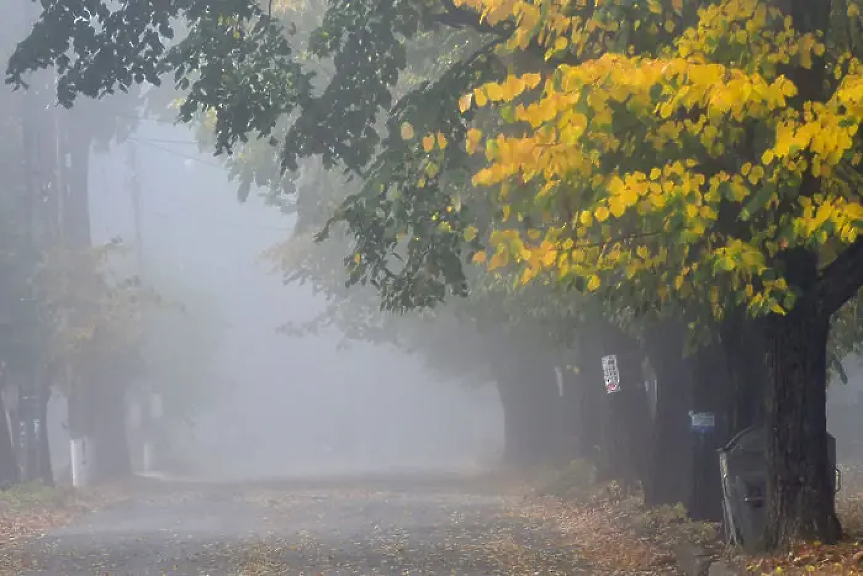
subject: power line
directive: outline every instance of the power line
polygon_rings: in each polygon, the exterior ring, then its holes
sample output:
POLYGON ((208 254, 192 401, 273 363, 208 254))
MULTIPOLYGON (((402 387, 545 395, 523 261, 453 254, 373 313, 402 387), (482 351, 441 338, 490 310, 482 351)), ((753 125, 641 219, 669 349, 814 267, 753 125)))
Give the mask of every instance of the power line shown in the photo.
POLYGON ((209 166, 221 169, 225 168, 221 165, 213 162, 209 162, 193 155, 180 152, 155 143, 147 140, 137 139, 129 139, 139 143, 175 156, 181 157, 209 166))
POLYGON ((141 142, 166 143, 179 144, 194 145, 199 146, 200 142, 192 140, 171 139, 161 138, 148 138, 137 136, 130 136, 126 140, 141 142))
MULTIPOLYGON (((220 224, 219 227, 222 229, 228 228, 229 229, 246 230, 275 231, 279 232, 290 233, 295 230, 292 228, 285 228, 276 226, 256 225, 231 225, 225 226, 220 224)), ((164 220, 171 220, 171 215, 157 210, 149 210, 145 208, 142 213, 153 215, 164 220)))

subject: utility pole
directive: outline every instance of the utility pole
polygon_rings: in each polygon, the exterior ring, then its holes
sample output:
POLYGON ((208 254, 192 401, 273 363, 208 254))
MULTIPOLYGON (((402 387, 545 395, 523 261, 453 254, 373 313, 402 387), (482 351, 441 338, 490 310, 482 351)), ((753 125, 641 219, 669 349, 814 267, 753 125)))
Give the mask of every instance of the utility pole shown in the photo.
POLYGON ((145 268, 142 225, 142 201, 139 177, 139 167, 137 155, 137 146, 135 142, 127 142, 128 154, 128 166, 130 171, 129 188, 133 215, 134 237, 138 276, 143 280, 145 276, 145 268))
MULTIPOLYGON (((140 281, 144 282, 147 276, 142 223, 143 217, 141 189, 139 175, 140 174, 136 143, 131 141, 126 144, 128 150, 127 165, 129 172, 129 190, 133 217, 134 239, 134 244, 136 259, 137 275, 140 281)), ((159 416, 159 399, 155 393, 146 394, 146 392, 139 396, 136 413, 138 417, 139 432, 142 444, 142 470, 144 474, 152 473, 153 469, 155 438, 155 426, 156 420, 159 416)))
MULTIPOLYGON (((22 128, 25 181, 21 200, 23 257, 29 266, 35 266, 38 258, 38 234, 36 201, 41 194, 41 183, 40 133, 38 119, 40 93, 32 88, 23 95, 22 128)), ((38 405, 39 359, 35 357, 40 353, 35 348, 35 342, 30 342, 28 357, 24 361, 18 376, 18 455, 22 482, 34 481, 39 475, 39 438, 38 405)), ((37 323, 35 295, 30 293, 26 302, 28 322, 34 329, 37 323)), ((22 11, 22 18, 29 27, 30 8, 22 11)), ((30 331, 29 336, 35 337, 35 333, 30 331)))

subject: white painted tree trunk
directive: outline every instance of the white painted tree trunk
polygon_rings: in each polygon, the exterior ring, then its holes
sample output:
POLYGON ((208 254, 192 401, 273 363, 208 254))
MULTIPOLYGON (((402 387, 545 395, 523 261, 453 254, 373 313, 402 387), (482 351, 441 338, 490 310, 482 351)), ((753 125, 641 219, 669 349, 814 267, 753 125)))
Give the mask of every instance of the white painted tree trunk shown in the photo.
POLYGON ((71 466, 72 484, 74 488, 84 487, 88 484, 89 468, 90 465, 87 442, 86 438, 70 439, 70 460, 71 466))
POLYGON ((144 474, 149 474, 153 472, 153 467, 154 447, 152 441, 147 441, 143 443, 143 457, 142 461, 143 471, 144 474))

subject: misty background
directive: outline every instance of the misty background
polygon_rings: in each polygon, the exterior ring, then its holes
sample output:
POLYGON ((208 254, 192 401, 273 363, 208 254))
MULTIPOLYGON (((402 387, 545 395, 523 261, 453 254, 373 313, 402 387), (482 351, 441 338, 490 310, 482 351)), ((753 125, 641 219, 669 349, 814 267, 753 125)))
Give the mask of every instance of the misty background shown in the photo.
MULTIPOLYGON (((154 380, 165 370, 176 373, 184 363, 209 364, 206 374, 197 369, 181 377, 193 392, 183 399, 164 392, 162 411, 171 411, 171 401, 187 404, 189 414, 166 426, 157 469, 170 468, 165 472, 215 478, 361 472, 408 469, 464 470, 486 465, 503 450, 503 421, 499 399, 492 382, 446 381, 425 371, 421 359, 390 347, 345 341, 337 331, 295 338, 277 331, 286 322, 303 323, 324 309, 325 301, 303 286, 285 285, 270 263, 261 260, 262 253, 291 234, 294 218, 265 203, 255 192, 245 204, 237 203, 236 188, 217 159, 199 152, 190 129, 145 119, 128 142, 113 145, 107 152, 93 151, 90 169, 90 207, 94 245, 119 237, 131 243, 135 229, 133 204, 130 193, 131 153, 137 162, 145 281, 185 310, 166 309, 166 324, 151 337, 162 350, 161 356, 146 358, 153 365, 145 379, 154 380), (203 345, 210 360, 190 357, 203 345), (195 331, 184 336, 181 327, 196 322, 195 331)), ((49 407, 51 456, 58 476, 68 475, 69 457, 65 399, 55 392, 49 407)), ((133 441, 133 463, 141 470, 141 453, 133 441)), ((130 415, 132 428, 138 415, 130 415)))
MULTIPOLYGON (((195 392, 182 400, 189 414, 164 426, 158 468, 166 473, 223 479, 286 475, 344 474, 401 470, 475 470, 495 463, 504 449, 503 414, 494 382, 444 379, 425 370, 422 359, 392 347, 345 340, 336 330, 296 338, 279 332, 280 325, 306 322, 325 309, 326 301, 304 286, 286 285, 270 263, 262 260, 263 252, 290 235, 295 218, 280 212, 255 193, 242 205, 236 198, 236 184, 230 182, 220 161, 200 151, 190 129, 142 118, 141 126, 127 142, 112 145, 108 151, 93 151, 90 170, 90 205, 94 245, 116 238, 133 241, 135 223, 130 190, 130 148, 134 147, 141 197, 141 229, 146 278, 185 309, 164 311, 169 321, 151 337, 174 354, 151 357, 147 380, 157 380, 163 370, 174 371, 187 362, 208 365, 206 375, 192 370, 187 383, 195 392), (208 359, 190 359, 199 338, 207 338, 208 359), (190 341, 171 326, 197 324, 190 341)), ((863 457, 863 422, 859 419, 863 390, 859 360, 847 361, 848 384, 832 383, 828 396, 829 429, 837 438, 840 458, 863 457)), ((69 460, 66 400, 55 390, 49 408, 51 457, 58 477, 68 476, 69 460)), ((138 471, 143 468, 139 445, 132 443, 132 457, 138 471)), ((170 390, 164 390, 164 402, 171 403, 170 390)))

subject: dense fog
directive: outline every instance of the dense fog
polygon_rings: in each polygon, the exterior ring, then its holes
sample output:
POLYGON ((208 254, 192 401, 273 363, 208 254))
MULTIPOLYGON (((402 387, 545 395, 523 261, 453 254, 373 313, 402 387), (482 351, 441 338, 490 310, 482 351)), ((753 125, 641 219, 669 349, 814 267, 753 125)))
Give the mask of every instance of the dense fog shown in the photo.
MULTIPOLYGON (((169 388, 161 402, 182 401, 183 418, 171 418, 171 406, 160 407, 165 416, 160 452, 146 471, 140 442, 135 444, 135 427, 146 398, 130 408, 129 427, 133 460, 139 472, 218 479, 288 475, 382 472, 393 470, 475 470, 494 463, 502 451, 502 415, 496 391, 489 382, 462 380, 445 381, 427 371, 422 358, 385 345, 346 340, 336 328, 317 335, 294 336, 278 330, 283 324, 307 322, 326 305, 306 287, 282 284, 281 274, 262 258, 264 251, 291 234, 293 220, 254 194, 247 203, 239 203, 223 168, 210 155, 199 153, 192 134, 184 128, 145 121, 129 141, 92 156, 91 217, 94 244, 117 238, 135 240, 133 203, 130 198, 130 148, 134 146, 141 197, 141 232, 145 282, 152 282, 160 292, 183 307, 164 310, 165 321, 148 337, 174 353, 150 355, 149 374, 139 383, 146 387, 163 374, 188 378, 178 398, 169 388)), ((56 392, 51 407, 52 458, 58 475, 67 476, 69 464, 68 436, 64 434, 65 400, 56 392)))

